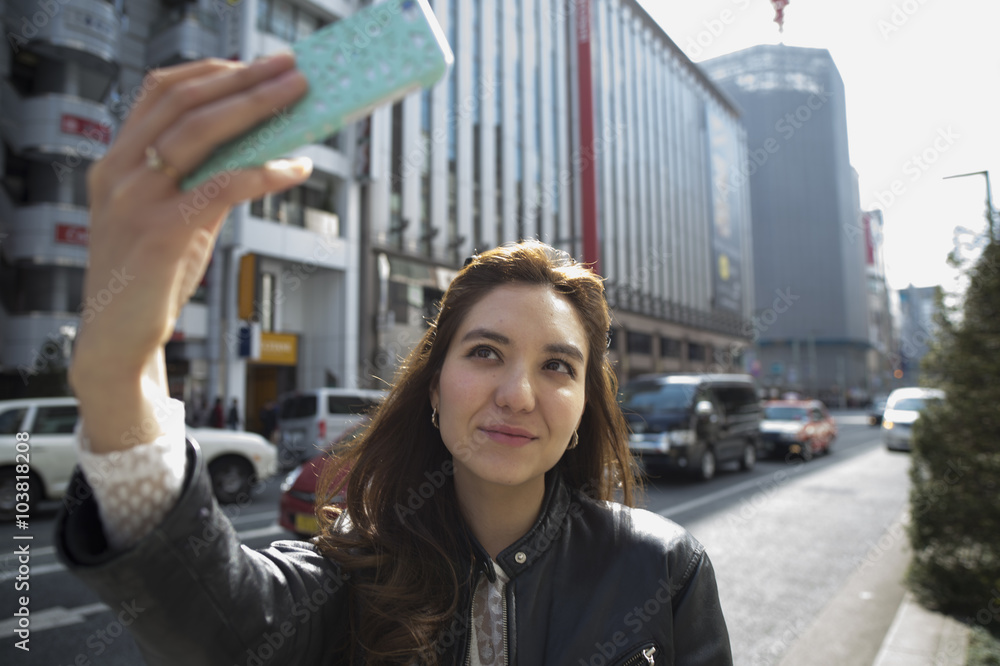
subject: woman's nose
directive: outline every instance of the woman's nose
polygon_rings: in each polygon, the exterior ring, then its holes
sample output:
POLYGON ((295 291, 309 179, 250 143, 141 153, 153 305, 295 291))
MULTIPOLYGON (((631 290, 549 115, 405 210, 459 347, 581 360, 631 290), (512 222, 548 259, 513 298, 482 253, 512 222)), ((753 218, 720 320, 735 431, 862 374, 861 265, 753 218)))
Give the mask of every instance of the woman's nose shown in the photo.
POLYGON ((508 408, 516 412, 523 411, 527 412, 533 410, 535 402, 534 388, 532 383, 530 374, 526 368, 513 364, 500 376, 500 382, 496 389, 496 401, 499 406, 508 408))

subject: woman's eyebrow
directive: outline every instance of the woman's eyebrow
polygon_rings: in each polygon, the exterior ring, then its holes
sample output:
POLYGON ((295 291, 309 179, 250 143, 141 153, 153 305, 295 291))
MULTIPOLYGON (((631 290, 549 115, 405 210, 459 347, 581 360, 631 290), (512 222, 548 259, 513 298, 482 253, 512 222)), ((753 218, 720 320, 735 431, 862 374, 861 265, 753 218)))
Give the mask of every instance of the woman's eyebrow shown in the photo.
POLYGON ((511 343, 510 339, 506 336, 500 333, 484 328, 478 328, 468 331, 462 338, 462 343, 473 339, 482 338, 488 339, 503 345, 510 345, 511 343))
MULTIPOLYGON (((461 340, 463 343, 475 339, 481 338, 491 340, 501 345, 510 346, 511 342, 510 338, 498 332, 484 328, 477 328, 471 330, 464 335, 461 340)), ((575 345, 568 343, 551 343, 544 346, 543 350, 547 353, 559 354, 568 356, 582 362, 585 360, 583 352, 575 345)))
POLYGON ((577 346, 570 344, 565 344, 553 343, 545 346, 544 349, 547 353, 561 354, 575 359, 581 362, 585 360, 582 352, 577 346))

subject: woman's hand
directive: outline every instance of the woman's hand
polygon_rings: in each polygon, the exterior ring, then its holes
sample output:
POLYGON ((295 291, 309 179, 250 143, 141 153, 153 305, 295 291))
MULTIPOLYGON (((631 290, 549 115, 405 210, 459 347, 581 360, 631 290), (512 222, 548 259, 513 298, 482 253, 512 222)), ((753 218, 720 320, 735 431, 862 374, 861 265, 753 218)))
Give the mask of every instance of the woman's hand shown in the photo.
POLYGON ((298 99, 308 88, 304 77, 295 68, 292 54, 281 54, 247 64, 217 60, 200 61, 152 72, 144 86, 150 93, 136 105, 107 155, 92 167, 88 175, 90 207, 90 254, 83 295, 84 309, 69 378, 80 403, 86 431, 94 451, 118 449, 157 438, 158 428, 142 428, 138 438, 124 436, 156 415, 156 402, 167 398, 163 351, 182 308, 200 282, 224 219, 233 204, 299 184, 311 171, 309 160, 277 161, 260 168, 228 173, 209 188, 199 187, 184 193, 179 188, 179 179, 196 168, 213 149, 298 99), (149 160, 150 146, 161 163, 149 160))

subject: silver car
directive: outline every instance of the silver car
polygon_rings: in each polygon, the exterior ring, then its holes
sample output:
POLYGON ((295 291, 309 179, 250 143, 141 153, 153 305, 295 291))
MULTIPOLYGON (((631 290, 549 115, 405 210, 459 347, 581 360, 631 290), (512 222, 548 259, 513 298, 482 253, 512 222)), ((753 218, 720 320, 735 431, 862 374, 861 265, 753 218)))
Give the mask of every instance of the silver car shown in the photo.
POLYGON ((914 387, 896 389, 889 395, 882 421, 882 435, 883 441, 889 450, 906 451, 911 450, 912 434, 912 426, 930 401, 943 399, 945 394, 942 390, 914 387))

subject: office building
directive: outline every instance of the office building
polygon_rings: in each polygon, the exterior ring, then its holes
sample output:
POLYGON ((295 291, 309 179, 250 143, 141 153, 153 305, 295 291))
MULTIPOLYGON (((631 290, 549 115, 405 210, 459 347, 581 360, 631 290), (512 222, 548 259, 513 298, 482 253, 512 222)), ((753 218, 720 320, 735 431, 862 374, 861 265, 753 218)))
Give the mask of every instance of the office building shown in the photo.
MULTIPOLYGON (((616 318, 611 349, 622 379, 650 371, 740 369, 753 309, 749 196, 745 183, 725 184, 725 175, 747 160, 746 133, 736 108, 633 0, 521 0, 493 4, 469 0, 432 0, 431 4, 456 54, 456 63, 442 83, 373 113, 324 142, 297 151, 314 159, 314 174, 304 186, 236 207, 227 222, 200 290, 183 312, 167 350, 171 392, 191 403, 236 398, 253 428, 259 406, 287 391, 323 386, 381 387, 424 330, 437 300, 467 256, 502 243, 536 237, 594 264, 604 276, 616 318)), ((1 211, 3 271, 17 277, 4 283, 0 363, 6 393, 45 392, 59 381, 59 360, 48 362, 22 384, 17 368, 32 367, 33 349, 51 337, 54 359, 64 359, 81 313, 80 278, 86 259, 85 166, 102 155, 130 108, 143 95, 143 74, 150 68, 210 56, 248 60, 279 50, 368 4, 346 0, 135 1, 71 0, 54 4, 57 14, 2 57, 5 200, 1 211), (64 182, 47 173, 50 147, 78 166, 64 182)), ((31 1, 5 5, 6 28, 15 30, 37 10, 31 1)))
POLYGON ((700 63, 707 73, 740 107, 747 133, 749 159, 742 169, 732 173, 729 181, 749 183, 753 224, 753 263, 756 312, 753 321, 756 359, 753 363, 762 384, 779 391, 800 391, 839 405, 870 392, 870 353, 874 346, 870 333, 869 299, 866 294, 866 235, 862 229, 857 178, 849 162, 844 82, 827 50, 765 45, 754 47, 700 63))

